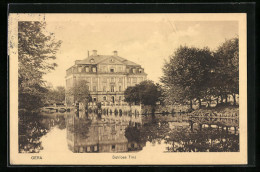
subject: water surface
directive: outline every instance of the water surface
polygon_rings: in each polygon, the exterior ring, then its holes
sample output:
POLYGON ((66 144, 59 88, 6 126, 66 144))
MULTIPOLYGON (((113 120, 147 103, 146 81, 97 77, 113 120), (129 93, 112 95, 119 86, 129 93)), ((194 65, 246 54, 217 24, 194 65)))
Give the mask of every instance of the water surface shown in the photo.
POLYGON ((194 118, 184 114, 172 114, 164 115, 160 114, 150 115, 121 115, 109 114, 105 115, 101 114, 87 114, 80 112, 81 113, 57 114, 36 114, 30 115, 24 114, 19 116, 19 153, 55 152, 81 153, 115 152, 113 153, 128 152, 147 152, 151 151, 168 152, 235 152, 239 151, 239 137, 238 118, 213 118, 207 117, 203 118, 199 117, 194 118))

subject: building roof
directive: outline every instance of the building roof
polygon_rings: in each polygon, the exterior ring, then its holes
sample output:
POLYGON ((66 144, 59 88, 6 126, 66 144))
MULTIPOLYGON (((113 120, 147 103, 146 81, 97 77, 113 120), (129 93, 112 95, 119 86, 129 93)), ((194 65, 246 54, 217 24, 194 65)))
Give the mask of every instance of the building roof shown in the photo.
POLYGON ((94 56, 92 55, 87 58, 82 60, 79 60, 75 61, 75 64, 98 64, 103 61, 107 59, 112 57, 124 64, 126 65, 139 66, 141 65, 138 64, 133 62, 119 56, 107 55, 98 55, 94 56), (93 61, 95 62, 91 62, 91 59, 95 60, 93 61))

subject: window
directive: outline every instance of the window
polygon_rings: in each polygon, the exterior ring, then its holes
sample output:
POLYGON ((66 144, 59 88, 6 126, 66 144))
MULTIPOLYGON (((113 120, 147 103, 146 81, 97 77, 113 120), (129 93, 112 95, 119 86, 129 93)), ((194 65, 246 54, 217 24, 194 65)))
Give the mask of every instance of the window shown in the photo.
POLYGON ((86 67, 85 70, 87 72, 89 72, 89 67, 86 67))
POLYGON ((121 101, 121 96, 119 96, 119 101, 121 101))
POLYGON ((133 78, 133 83, 136 83, 137 82, 137 78, 133 78))
POLYGON ((94 63, 95 62, 93 58, 89 61, 92 63, 94 63))
POLYGON ((82 67, 80 65, 78 68, 78 72, 82 72, 82 67))
POLYGON ((94 149, 94 151, 97 152, 98 150, 98 148, 95 144, 94 149))
POLYGON ((136 73, 136 69, 133 69, 133 73, 136 73))
POLYGON ((115 82, 115 78, 113 76, 111 79, 111 82, 115 82))
POLYGON ((93 86, 93 91, 96 92, 96 86, 93 86))
POLYGON ((90 152, 91 150, 90 146, 87 147, 87 152, 90 152))
POLYGON ((112 145, 112 150, 116 149, 115 148, 115 145, 112 145))
POLYGON ((139 73, 142 73, 142 69, 139 69, 139 73))
POLYGON ((93 100, 95 103, 97 101, 96 97, 94 97, 93 100))
POLYGON ((96 72, 96 67, 93 67, 92 70, 92 72, 96 72))
MULTIPOLYGON (((115 101, 115 97, 113 96, 111 98, 113 104, 115 101)), ((114 128, 111 129, 116 130, 114 128)))
POLYGON ((121 92, 121 86, 119 86, 119 92, 121 92))
POLYGON ((111 92, 114 92, 114 86, 111 86, 111 92))
POLYGON ((129 84, 131 82, 131 78, 128 78, 127 82, 128 81, 129 84))
POLYGON ((103 100, 106 101, 106 96, 105 97, 104 95, 103 100))
POLYGON ((110 70, 111 73, 114 73, 114 69, 112 67, 110 70))
POLYGON ((128 68, 126 70, 128 74, 130 71, 130 69, 128 68))
POLYGON ((103 86, 103 92, 106 92, 106 86, 103 86))
POLYGON ((119 82, 122 83, 123 79, 121 78, 119 78, 119 82))

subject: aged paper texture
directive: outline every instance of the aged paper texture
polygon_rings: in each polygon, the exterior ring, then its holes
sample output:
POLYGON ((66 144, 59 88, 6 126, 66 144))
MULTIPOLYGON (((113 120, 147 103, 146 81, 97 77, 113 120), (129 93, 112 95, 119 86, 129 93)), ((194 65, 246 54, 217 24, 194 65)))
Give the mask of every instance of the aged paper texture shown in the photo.
POLYGON ((190 13, 112 14, 47 14, 22 14, 10 13, 8 20, 8 50, 10 66, 10 161, 11 165, 194 165, 217 164, 247 164, 247 46, 246 13, 190 13))

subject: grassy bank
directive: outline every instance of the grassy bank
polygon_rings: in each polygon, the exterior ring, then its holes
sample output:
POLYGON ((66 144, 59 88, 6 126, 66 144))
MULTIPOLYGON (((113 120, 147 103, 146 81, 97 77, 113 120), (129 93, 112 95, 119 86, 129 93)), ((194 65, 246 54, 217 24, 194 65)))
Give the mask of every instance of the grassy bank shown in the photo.
POLYGON ((209 108, 197 109, 191 112, 191 115, 194 116, 204 116, 221 117, 238 117, 239 115, 239 107, 237 106, 227 106, 225 107, 215 107, 209 108))

